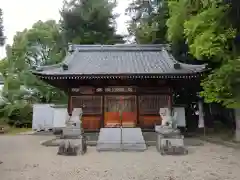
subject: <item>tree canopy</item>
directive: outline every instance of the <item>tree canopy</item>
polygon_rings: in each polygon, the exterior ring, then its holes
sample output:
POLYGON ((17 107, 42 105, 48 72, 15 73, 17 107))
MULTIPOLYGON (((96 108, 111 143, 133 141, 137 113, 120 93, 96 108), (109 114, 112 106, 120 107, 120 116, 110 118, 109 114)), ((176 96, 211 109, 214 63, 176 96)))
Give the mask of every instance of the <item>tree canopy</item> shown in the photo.
POLYGON ((132 19, 129 23, 129 31, 130 35, 135 37, 135 41, 138 43, 142 44, 155 43, 166 43, 166 39, 165 37, 166 31, 167 29, 165 24, 168 16, 167 10, 166 6, 165 1, 161 0, 149 1, 134 0, 129 6, 126 10, 127 14, 131 16, 133 18, 132 19))
POLYGON ((68 2, 65 2, 61 11, 61 16, 62 18, 60 22, 61 27, 63 34, 64 39, 69 42, 76 44, 114 44, 123 42, 123 37, 116 34, 116 27, 115 20, 117 16, 116 14, 113 14, 113 10, 116 4, 111 2, 107 0, 72 0, 68 2))
POLYGON ((115 4, 105 0, 91 0, 85 1, 81 0, 73 0, 69 2, 65 2, 60 13, 62 19, 58 22, 51 20, 45 22, 41 21, 34 23, 32 27, 16 33, 13 40, 13 44, 6 46, 7 57, 0 62, 0 71, 4 77, 4 86, 2 96, 3 96, 0 107, 0 116, 7 118, 7 122, 12 125, 21 124, 30 124, 32 109, 32 103, 67 103, 67 97, 66 93, 41 81, 31 74, 31 70, 39 66, 55 64, 61 62, 66 54, 68 43, 85 44, 108 44, 123 43, 123 37, 116 34, 115 20, 116 16, 112 11, 115 6, 115 4))
POLYGON ((3 46, 5 41, 4 35, 3 31, 4 33, 3 22, 3 13, 1 7, 0 9, 0 46, 3 46))
POLYGON ((134 35, 137 42, 142 43, 168 42, 171 46, 174 56, 180 61, 193 64, 207 63, 212 70, 206 78, 201 82, 202 90, 201 95, 205 100, 207 102, 216 102, 221 103, 227 106, 239 105, 240 100, 238 90, 239 92, 240 63, 239 58, 239 16, 240 2, 236 0, 229 1, 219 0, 201 0, 197 1, 185 0, 170 0, 144 1, 138 1, 134 0, 129 9, 135 9, 138 14, 142 14, 147 12, 147 16, 137 16, 137 20, 135 17, 131 20, 129 28, 130 29, 130 33, 134 35))

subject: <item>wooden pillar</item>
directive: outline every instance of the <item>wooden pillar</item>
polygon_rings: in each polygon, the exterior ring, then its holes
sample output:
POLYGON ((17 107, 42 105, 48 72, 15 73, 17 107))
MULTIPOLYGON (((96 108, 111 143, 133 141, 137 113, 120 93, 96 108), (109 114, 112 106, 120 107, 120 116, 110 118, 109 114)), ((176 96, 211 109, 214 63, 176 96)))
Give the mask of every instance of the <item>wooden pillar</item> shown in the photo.
POLYGON ((72 106, 72 99, 71 94, 72 96, 72 91, 71 86, 72 88, 70 81, 67 81, 66 85, 68 86, 68 100, 67 111, 69 116, 73 115, 72 114, 73 109, 72 106))
POLYGON ((71 115, 73 110, 72 103, 72 98, 70 94, 68 96, 68 109, 67 107, 69 116, 71 115))
POLYGON ((168 105, 169 115, 173 116, 172 115, 172 111, 173 97, 172 90, 170 87, 169 92, 170 90, 168 97, 168 105))
POLYGON ((105 116, 104 118, 105 110, 105 97, 103 94, 101 104, 102 111, 101 124, 101 128, 105 127, 104 126, 104 122, 105 118, 104 120, 105 116))
POLYGON ((136 125, 139 126, 140 125, 139 118, 140 118, 139 111, 139 95, 136 95, 136 108, 137 120, 136 125))

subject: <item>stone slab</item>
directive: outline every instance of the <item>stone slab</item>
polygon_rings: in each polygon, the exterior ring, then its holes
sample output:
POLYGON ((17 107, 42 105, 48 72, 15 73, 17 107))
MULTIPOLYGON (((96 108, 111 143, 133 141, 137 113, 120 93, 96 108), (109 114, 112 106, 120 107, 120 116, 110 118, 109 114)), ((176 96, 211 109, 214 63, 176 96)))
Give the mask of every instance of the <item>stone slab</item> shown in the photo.
POLYGON ((103 144, 97 144, 97 151, 101 152, 104 151, 117 151, 115 152, 122 151, 127 151, 142 152, 146 150, 147 149, 146 144, 119 144, 121 143, 115 144, 107 144, 101 143, 103 144))
POLYGON ((145 141, 143 137, 142 130, 139 128, 123 128, 122 131, 123 129, 122 134, 123 135, 122 138, 124 143, 129 144, 145 144, 145 141))
POLYGON ((147 149, 147 147, 140 128, 122 128, 122 139, 121 136, 121 129, 119 128, 103 128, 100 130, 99 137, 97 143, 97 150, 100 151, 143 151, 147 149))
POLYGON ((120 139, 121 129, 119 128, 101 128, 100 131, 98 138, 98 141, 96 142, 101 143, 108 143, 117 144, 119 143, 121 138, 120 139))

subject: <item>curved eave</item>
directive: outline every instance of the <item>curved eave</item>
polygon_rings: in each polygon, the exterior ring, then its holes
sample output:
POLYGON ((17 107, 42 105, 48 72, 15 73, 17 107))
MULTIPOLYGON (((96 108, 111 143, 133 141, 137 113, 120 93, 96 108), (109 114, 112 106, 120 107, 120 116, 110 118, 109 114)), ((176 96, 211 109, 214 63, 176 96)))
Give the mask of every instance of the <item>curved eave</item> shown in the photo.
POLYGON ((193 79, 197 78, 202 77, 205 71, 201 71, 203 72, 190 73, 186 74, 122 74, 118 75, 110 74, 102 75, 104 74, 90 74, 86 75, 72 74, 46 74, 39 72, 33 72, 33 74, 37 76, 41 79, 56 80, 60 79, 67 80, 82 80, 101 79, 193 79))

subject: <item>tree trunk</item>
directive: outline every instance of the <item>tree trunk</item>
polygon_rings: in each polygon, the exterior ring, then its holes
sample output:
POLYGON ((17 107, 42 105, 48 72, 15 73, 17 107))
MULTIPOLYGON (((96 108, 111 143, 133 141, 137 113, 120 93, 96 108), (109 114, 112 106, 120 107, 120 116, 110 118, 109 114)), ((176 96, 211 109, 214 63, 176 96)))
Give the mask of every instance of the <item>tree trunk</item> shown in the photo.
POLYGON ((235 109, 235 119, 236 125, 235 136, 235 140, 238 142, 240 142, 240 109, 235 109))

